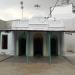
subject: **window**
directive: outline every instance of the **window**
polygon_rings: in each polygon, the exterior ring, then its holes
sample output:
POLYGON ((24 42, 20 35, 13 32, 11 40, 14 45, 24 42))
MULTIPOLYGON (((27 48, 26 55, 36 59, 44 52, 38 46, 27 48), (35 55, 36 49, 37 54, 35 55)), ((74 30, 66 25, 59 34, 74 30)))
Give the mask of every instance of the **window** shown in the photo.
POLYGON ((7 49, 8 45, 8 36, 6 35, 2 35, 2 49, 7 49))

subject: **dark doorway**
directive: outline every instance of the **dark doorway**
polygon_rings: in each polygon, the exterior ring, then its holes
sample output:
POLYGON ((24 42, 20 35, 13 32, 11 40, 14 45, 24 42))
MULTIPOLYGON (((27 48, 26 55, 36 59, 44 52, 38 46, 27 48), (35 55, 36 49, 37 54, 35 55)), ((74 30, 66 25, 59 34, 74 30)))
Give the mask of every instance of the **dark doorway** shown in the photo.
POLYGON ((43 56, 43 38, 34 38, 34 56, 43 56))
POLYGON ((51 55, 54 56, 58 56, 58 42, 56 38, 52 38, 51 41, 51 55))
POLYGON ((19 41, 19 56, 24 56, 22 55, 26 56, 26 40, 24 38, 20 38, 19 41))
POLYGON ((2 49, 7 49, 8 45, 8 36, 6 35, 2 35, 2 49))

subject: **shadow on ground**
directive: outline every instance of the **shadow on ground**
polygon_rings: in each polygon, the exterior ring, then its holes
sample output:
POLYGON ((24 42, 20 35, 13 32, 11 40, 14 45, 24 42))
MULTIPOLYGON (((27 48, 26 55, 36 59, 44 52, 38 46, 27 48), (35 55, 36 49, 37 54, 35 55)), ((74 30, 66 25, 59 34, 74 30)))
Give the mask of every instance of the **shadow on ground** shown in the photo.
MULTIPOLYGON (((10 58, 3 61, 3 62, 7 62, 18 63, 27 63, 27 57, 21 56, 14 56, 10 58)), ((49 59, 50 61, 49 57, 29 57, 28 61, 30 62, 28 63, 49 63, 49 59)), ((62 57, 52 57, 51 59, 51 63, 53 64, 57 64, 62 63, 66 60, 62 57)))

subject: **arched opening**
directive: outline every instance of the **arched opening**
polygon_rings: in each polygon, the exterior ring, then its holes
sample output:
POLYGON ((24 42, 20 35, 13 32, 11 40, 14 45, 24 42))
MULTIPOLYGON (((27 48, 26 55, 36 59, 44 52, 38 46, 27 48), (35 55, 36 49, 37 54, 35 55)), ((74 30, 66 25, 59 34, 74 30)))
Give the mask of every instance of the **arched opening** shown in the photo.
POLYGON ((41 33, 36 33, 34 36, 33 41, 34 45, 33 50, 34 48, 34 56, 43 56, 43 37, 41 33))
POLYGON ((54 56, 58 56, 58 42, 57 38, 51 38, 51 55, 54 56))
POLYGON ((24 56, 22 55, 26 56, 26 39, 24 38, 19 38, 19 56, 24 56))

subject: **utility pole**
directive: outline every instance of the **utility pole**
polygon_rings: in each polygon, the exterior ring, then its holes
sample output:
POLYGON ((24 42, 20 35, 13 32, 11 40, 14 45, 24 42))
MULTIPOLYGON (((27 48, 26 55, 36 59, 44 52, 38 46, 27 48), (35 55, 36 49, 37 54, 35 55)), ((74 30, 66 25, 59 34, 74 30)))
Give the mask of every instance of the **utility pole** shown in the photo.
POLYGON ((22 14, 22 20, 23 18, 23 12, 24 6, 23 5, 23 1, 20 2, 21 6, 22 14))

